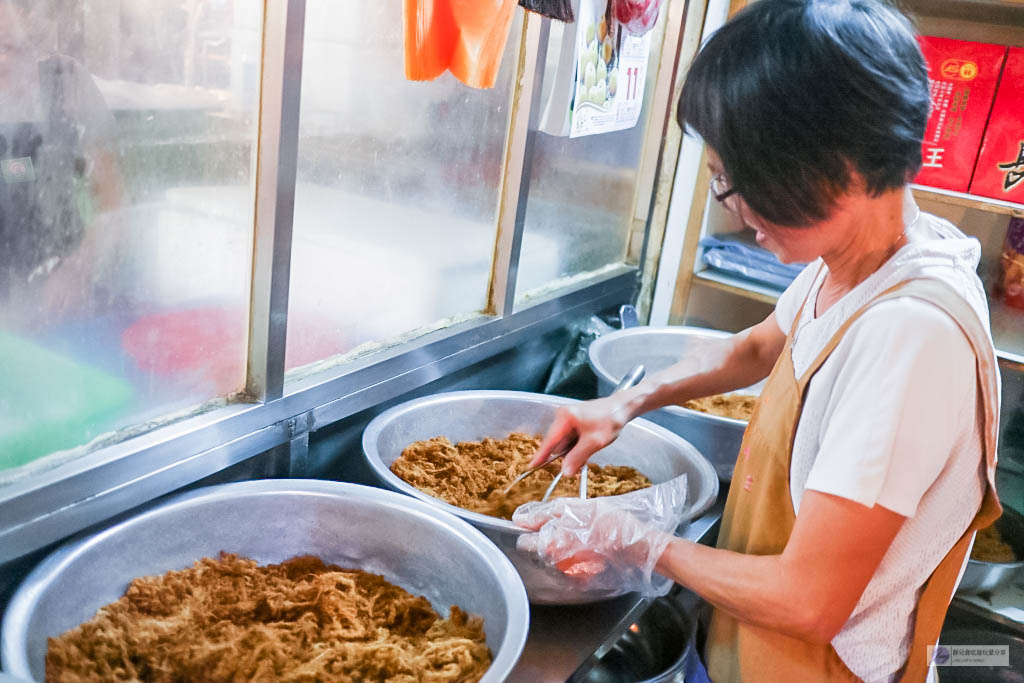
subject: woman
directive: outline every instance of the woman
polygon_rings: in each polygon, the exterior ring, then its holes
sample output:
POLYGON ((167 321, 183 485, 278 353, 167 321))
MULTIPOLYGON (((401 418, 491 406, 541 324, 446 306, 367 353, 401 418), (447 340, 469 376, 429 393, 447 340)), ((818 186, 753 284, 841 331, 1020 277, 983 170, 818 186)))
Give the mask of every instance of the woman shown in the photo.
POLYGON ((699 361, 689 359, 625 392, 560 412, 533 461, 538 463, 577 437, 562 470, 574 475, 590 455, 614 440, 627 421, 649 410, 747 386, 769 377, 742 443, 716 549, 650 529, 605 501, 560 502, 521 508, 516 521, 539 532, 524 536, 520 544, 564 569, 581 557, 606 576, 617 571, 631 589, 650 590, 652 570, 694 590, 715 607, 704 657, 713 681, 924 680, 930 654, 975 531, 1000 513, 993 483, 999 388, 984 292, 975 272, 981 248, 948 223, 918 211, 907 186, 919 167, 930 98, 925 64, 908 19, 878 0, 760 0, 741 12, 707 41, 688 74, 679 105, 680 124, 700 133, 709 148, 712 193, 757 233, 757 242, 786 262, 810 262, 765 321, 732 337, 699 361))

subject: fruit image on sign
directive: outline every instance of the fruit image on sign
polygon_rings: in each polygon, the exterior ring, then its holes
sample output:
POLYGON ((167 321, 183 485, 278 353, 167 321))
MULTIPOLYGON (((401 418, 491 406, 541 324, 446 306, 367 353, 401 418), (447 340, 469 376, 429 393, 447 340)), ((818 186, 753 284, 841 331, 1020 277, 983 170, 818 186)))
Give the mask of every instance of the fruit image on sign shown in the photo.
POLYGON ((650 47, 650 37, 629 35, 607 10, 606 0, 581 0, 577 17, 577 56, 574 94, 571 103, 570 138, 626 129, 635 126, 641 113, 650 47))

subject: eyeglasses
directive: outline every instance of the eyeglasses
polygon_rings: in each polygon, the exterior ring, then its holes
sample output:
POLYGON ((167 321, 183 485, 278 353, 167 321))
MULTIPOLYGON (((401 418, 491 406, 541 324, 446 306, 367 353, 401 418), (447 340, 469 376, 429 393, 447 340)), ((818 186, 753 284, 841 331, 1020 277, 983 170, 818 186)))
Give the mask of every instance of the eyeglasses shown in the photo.
POLYGON ((737 189, 733 187, 731 188, 727 186, 724 176, 720 173, 711 178, 710 183, 711 192, 717 201, 724 204, 725 200, 737 193, 737 189))

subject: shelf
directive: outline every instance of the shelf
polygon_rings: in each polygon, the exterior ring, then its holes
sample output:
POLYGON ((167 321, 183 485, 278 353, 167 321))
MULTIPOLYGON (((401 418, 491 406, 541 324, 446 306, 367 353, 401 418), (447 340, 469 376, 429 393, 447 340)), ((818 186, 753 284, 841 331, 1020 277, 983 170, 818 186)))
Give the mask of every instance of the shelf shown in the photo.
POLYGON ((917 185, 912 185, 914 195, 918 200, 933 201, 967 208, 1016 217, 1024 218, 1024 204, 1015 203, 948 190, 917 185))
POLYGON ((695 282, 725 292, 772 305, 775 304, 782 290, 740 277, 731 275, 711 269, 705 269, 694 273, 695 282))
MULTIPOLYGON (((781 293, 779 289, 740 277, 727 274, 711 269, 694 272, 694 282, 727 293, 768 304, 774 305, 781 293)), ((989 299, 992 322, 992 331, 997 344, 1004 339, 1024 339, 1024 311, 1019 312, 1008 308, 997 300, 989 299)), ((1024 371, 1024 354, 1002 349, 997 346, 996 351, 997 358, 1024 371)))

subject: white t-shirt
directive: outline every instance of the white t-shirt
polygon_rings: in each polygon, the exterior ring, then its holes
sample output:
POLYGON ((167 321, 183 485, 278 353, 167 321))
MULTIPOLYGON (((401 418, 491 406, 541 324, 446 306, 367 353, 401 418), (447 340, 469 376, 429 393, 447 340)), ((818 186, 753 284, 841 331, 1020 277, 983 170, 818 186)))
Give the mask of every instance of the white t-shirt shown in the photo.
MULTIPOLYGON (((793 510, 797 511, 806 488, 846 498, 868 506, 880 505, 907 517, 844 627, 831 644, 851 671, 868 682, 889 680, 903 665, 909 651, 915 606, 920 588, 971 522, 981 502, 985 486, 974 352, 954 320, 930 303, 908 297, 877 304, 855 322, 810 382, 793 447, 790 482, 793 510)), ((873 274, 815 319, 813 306, 826 271, 819 260, 810 264, 779 299, 775 313, 780 327, 786 335, 800 312, 792 353, 796 376, 801 377, 841 325, 867 302, 895 284, 910 278, 936 277, 950 284, 971 304, 987 329, 988 313, 984 290, 975 273, 981 246, 942 219, 922 213, 907 229, 908 244, 873 274), (804 311, 797 311, 810 289, 804 311)))

